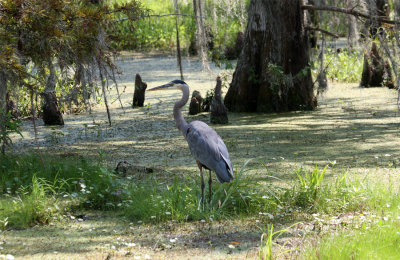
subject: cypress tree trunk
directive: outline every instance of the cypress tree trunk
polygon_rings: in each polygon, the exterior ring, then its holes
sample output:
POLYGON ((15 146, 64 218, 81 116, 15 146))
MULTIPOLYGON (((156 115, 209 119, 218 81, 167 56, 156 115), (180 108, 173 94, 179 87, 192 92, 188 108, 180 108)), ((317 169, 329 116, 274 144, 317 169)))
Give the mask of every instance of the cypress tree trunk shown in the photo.
POLYGON ((229 89, 225 98, 225 104, 230 111, 239 112, 279 112, 293 110, 312 109, 316 106, 310 69, 308 68, 309 56, 308 38, 304 26, 304 15, 301 9, 301 0, 251 0, 249 8, 248 23, 245 35, 244 45, 229 89))

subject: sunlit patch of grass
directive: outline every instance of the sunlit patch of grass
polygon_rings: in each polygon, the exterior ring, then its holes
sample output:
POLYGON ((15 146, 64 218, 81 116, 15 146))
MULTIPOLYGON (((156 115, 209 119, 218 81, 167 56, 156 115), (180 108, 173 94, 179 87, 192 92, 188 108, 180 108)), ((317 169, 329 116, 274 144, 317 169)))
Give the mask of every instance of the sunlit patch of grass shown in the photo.
POLYGON ((395 187, 386 185, 380 182, 373 181, 367 176, 362 179, 355 177, 347 172, 343 171, 337 173, 333 168, 331 178, 328 180, 325 175, 328 165, 322 171, 316 166, 312 171, 307 172, 300 169, 295 172, 297 178, 293 183, 291 188, 286 188, 284 193, 278 193, 280 205, 284 207, 289 207, 305 213, 316 213, 333 214, 342 212, 367 211, 379 209, 387 205, 395 206, 400 205, 399 201, 393 196, 395 187))
POLYGON ((319 208, 324 212, 333 213, 340 213, 351 212, 359 216, 352 219, 352 223, 348 226, 344 225, 333 237, 331 233, 325 235, 318 244, 311 245, 306 249, 303 257, 306 259, 397 259, 400 254, 400 199, 398 196, 398 187, 391 183, 386 183, 382 180, 371 179, 371 177, 367 176, 363 178, 350 178, 346 173, 337 178, 333 183, 329 184, 324 192, 324 197, 319 208))
MULTIPOLYGON (((335 227, 329 232, 325 234, 319 244, 313 243, 303 250, 302 258, 307 259, 397 259, 400 254, 400 199, 397 195, 398 187, 392 184, 385 183, 381 180, 372 180, 367 176, 363 178, 351 177, 344 171, 329 181, 323 178, 326 168, 321 172, 316 168, 310 173, 296 173, 299 179, 294 184, 293 188, 288 190, 280 199, 283 205, 292 207, 296 212, 309 213, 322 213, 318 219, 322 225, 330 220, 322 218, 337 214, 343 217, 343 224, 335 227), (346 221, 346 215, 349 211, 351 218, 346 221), (336 235, 332 236, 333 231, 336 235), (345 222, 351 220, 349 223, 345 222)), ((285 252, 285 248, 278 248, 275 254, 272 254, 273 234, 271 228, 270 233, 262 242, 259 255, 260 259, 270 259, 279 254, 285 252)))
POLYGON ((308 247, 305 251, 303 258, 308 259, 398 259, 400 254, 400 232, 399 209, 397 208, 390 211, 386 211, 385 215, 374 221, 370 224, 362 223, 359 228, 353 229, 344 228, 334 236, 330 234, 323 237, 317 246, 308 247))
POLYGON ((194 190, 195 186, 192 184, 188 184, 180 183, 176 177, 172 186, 165 183, 150 182, 150 181, 138 183, 132 186, 130 190, 130 201, 124 211, 126 215, 130 218, 148 222, 154 221, 154 222, 170 220, 190 220, 197 217, 193 216, 193 214, 198 214, 197 207, 197 198, 194 190))

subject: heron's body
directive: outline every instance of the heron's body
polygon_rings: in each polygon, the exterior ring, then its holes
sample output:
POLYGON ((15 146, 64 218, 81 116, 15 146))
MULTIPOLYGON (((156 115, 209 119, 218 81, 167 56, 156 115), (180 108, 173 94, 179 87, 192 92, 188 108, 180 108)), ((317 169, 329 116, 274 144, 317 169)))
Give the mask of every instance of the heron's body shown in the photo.
POLYGON ((202 180, 202 198, 204 202, 204 179, 202 169, 203 167, 210 170, 209 189, 211 198, 211 185, 212 181, 211 176, 211 171, 215 172, 218 180, 221 182, 231 182, 234 178, 234 174, 232 164, 230 160, 228 151, 226 146, 215 130, 202 121, 194 121, 188 124, 182 116, 181 109, 187 102, 189 97, 189 86, 184 82, 179 80, 175 80, 167 84, 149 90, 154 90, 172 87, 175 86, 182 91, 182 98, 175 103, 173 112, 175 121, 178 129, 179 129, 187 141, 192 155, 194 156, 199 167, 202 180))
POLYGON ((200 121, 194 121, 187 125, 186 135, 185 137, 188 143, 191 153, 195 158, 205 168, 215 172, 218 180, 221 182, 230 182, 234 179, 232 165, 231 164, 228 151, 223 141, 215 131, 205 123, 200 121))

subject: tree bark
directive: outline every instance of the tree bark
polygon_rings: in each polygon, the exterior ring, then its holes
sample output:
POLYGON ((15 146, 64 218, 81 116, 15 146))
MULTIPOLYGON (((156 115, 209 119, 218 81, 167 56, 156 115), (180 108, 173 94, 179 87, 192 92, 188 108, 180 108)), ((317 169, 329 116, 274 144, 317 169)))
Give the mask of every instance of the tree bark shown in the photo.
MULTIPOLYGON (((307 15, 307 24, 312 26, 316 28, 319 28, 319 24, 320 19, 318 11, 309 11, 309 12, 307 15)), ((316 30, 311 30, 313 31, 309 31, 309 37, 311 48, 313 48, 317 47, 318 41, 318 35, 316 30)), ((312 5, 318 5, 319 3, 319 1, 309 0, 308 3, 312 5)))
MULTIPOLYGON (((348 21, 348 33, 347 38, 348 46, 350 46, 350 48, 354 48, 358 47, 359 36, 357 20, 355 16, 351 15, 347 17, 348 21)), ((346 6, 348 9, 353 8, 357 4, 355 0, 347 0, 346 2, 346 6)))
POLYGON ((375 38, 376 37, 378 33, 382 35, 383 31, 380 27, 382 26, 382 24, 377 18, 377 17, 384 18, 388 18, 389 15, 387 6, 387 0, 369 0, 365 2, 367 2, 369 15, 373 18, 367 21, 367 24, 366 24, 369 29, 370 36, 371 38, 375 38))
POLYGON ((206 36, 205 31, 203 20, 203 7, 204 7, 201 0, 193 0, 193 4, 194 12, 196 23, 196 37, 197 49, 200 55, 202 61, 203 67, 203 69, 210 71, 210 68, 208 63, 206 46, 207 44, 206 36))
POLYGON ((0 71, 0 113, 6 113, 7 107, 7 102, 6 98, 7 90, 7 81, 6 74, 4 71, 0 71))
POLYGON ((236 67, 230 87, 225 98, 225 105, 230 111, 239 112, 279 112, 293 110, 313 109, 316 105, 313 90, 313 86, 309 64, 309 51, 308 38, 304 26, 304 17, 300 0, 251 0, 249 10, 248 23, 245 35, 244 45, 236 67))
MULTIPOLYGON (((103 72, 102 63, 103 62, 99 59, 98 58, 98 63, 99 75, 101 82, 103 96, 106 109, 109 126, 113 125, 112 124, 110 111, 108 103, 106 88, 106 84, 103 72)), ((105 69, 104 70, 105 72, 105 69)))
POLYGON ((223 102, 221 92, 221 88, 222 82, 220 77, 218 75, 217 79, 217 83, 215 89, 213 98, 211 104, 211 109, 210 107, 211 112, 210 117, 210 122, 216 124, 228 124, 228 117, 227 113, 228 111, 223 102))
POLYGON ((41 94, 43 98, 43 103, 42 107, 43 111, 43 120, 46 125, 64 125, 63 118, 58 105, 58 102, 55 91, 56 81, 56 73, 54 65, 51 61, 48 64, 48 66, 50 73, 46 83, 45 91, 41 94))
MULTIPOLYGON (((181 80, 184 80, 182 65, 181 53, 180 46, 179 25, 179 15, 175 16, 176 34, 176 38, 177 44, 176 49, 177 47, 177 61, 180 72, 181 80)), ((178 2, 178 0, 174 0, 174 5, 175 11, 178 15, 180 12, 178 2)))
POLYGON ((143 107, 145 99, 145 91, 147 87, 147 83, 143 82, 139 74, 136 74, 135 83, 135 88, 134 93, 132 106, 133 108, 138 107, 143 107))
POLYGON ((6 96, 7 90, 7 81, 6 74, 5 72, 0 70, 0 134, 1 140, 0 138, 1 150, 1 154, 4 155, 7 142, 6 130, 6 126, 7 106, 6 96))

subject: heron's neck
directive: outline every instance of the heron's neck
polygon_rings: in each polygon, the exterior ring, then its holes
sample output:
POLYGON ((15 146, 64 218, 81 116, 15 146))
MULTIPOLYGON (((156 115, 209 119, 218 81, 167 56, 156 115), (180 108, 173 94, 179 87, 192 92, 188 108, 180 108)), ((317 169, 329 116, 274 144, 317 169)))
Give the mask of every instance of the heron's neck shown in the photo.
POLYGON ((175 102, 174 109, 173 111, 174 117, 177 127, 182 133, 185 137, 185 127, 187 124, 182 114, 181 109, 187 102, 189 98, 189 88, 186 86, 182 86, 181 91, 182 89, 182 97, 180 101, 175 102))

